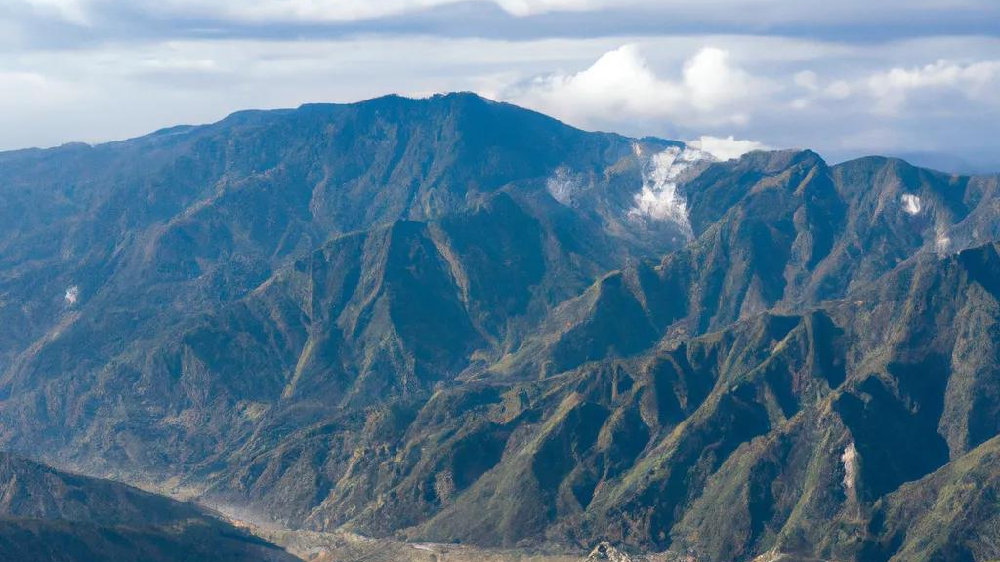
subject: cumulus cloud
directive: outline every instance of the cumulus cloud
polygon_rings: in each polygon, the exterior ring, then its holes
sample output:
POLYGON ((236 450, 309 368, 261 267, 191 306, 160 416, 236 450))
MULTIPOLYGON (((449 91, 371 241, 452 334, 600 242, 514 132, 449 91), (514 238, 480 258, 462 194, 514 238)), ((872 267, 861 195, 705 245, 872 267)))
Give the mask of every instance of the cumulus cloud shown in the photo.
POLYGON ((607 52, 589 67, 576 73, 542 75, 500 93, 505 99, 544 111, 574 123, 589 125, 599 123, 609 115, 643 119, 668 119, 683 125, 714 124, 744 125, 749 119, 746 102, 759 95, 767 86, 764 80, 753 77, 732 62, 728 51, 713 47, 702 48, 687 60, 678 79, 663 79, 655 73, 637 45, 629 44, 607 52))
POLYGON ((516 101, 524 101, 547 109, 562 106, 568 111, 583 115, 604 110, 622 111, 640 115, 664 113, 683 102, 684 94, 679 85, 661 80, 655 75, 635 45, 626 45, 606 53, 587 69, 574 74, 559 74, 537 77, 529 82, 524 89, 508 92, 508 96, 516 101))
POLYGON ((760 142, 752 140, 738 140, 731 136, 724 138, 709 136, 701 136, 698 140, 690 141, 686 144, 711 155, 721 161, 725 161, 738 158, 747 153, 757 150, 770 150, 772 147, 760 142))
POLYGON ((731 64, 729 52, 718 48, 706 47, 700 51, 685 64, 683 75, 683 83, 691 104, 696 108, 703 111, 711 111, 719 107, 723 107, 750 95, 754 87, 754 81, 747 73, 731 64))

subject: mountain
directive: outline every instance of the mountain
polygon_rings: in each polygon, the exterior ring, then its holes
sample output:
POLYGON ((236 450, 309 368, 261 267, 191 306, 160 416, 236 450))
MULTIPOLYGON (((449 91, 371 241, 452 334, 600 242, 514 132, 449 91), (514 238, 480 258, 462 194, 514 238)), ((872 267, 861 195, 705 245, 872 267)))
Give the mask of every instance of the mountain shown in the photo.
MULTIPOLYGON (((387 98, 350 106, 309 106, 290 112, 242 113, 213 126, 169 131, 126 143, 13 153, 0 157, 0 181, 13 200, 6 223, 2 318, 7 326, 0 395, 7 400, 0 417, 23 429, 9 436, 11 446, 47 453, 74 446, 95 451, 112 467, 134 462, 157 466, 167 458, 185 460, 201 442, 214 451, 212 432, 229 443, 245 439, 253 430, 255 414, 313 375, 308 350, 337 357, 336 363, 317 355, 320 380, 343 386, 335 377, 349 377, 362 403, 387 384, 393 394, 427 390, 438 380, 455 376, 472 350, 485 342, 506 346, 554 304, 579 292, 603 271, 683 240, 674 222, 626 220, 632 185, 644 182, 632 140, 584 133, 532 112, 462 94, 422 101, 387 98), (316 302, 304 303, 294 287, 324 272, 332 271, 323 290, 303 286, 316 302), (253 347, 255 377, 226 354, 253 347), (139 448, 139 444, 179 444, 186 452, 139 448), (577 190, 552 198, 559 177, 577 190), (107 400, 109 387, 133 395, 129 400, 107 400), (209 324, 224 317, 233 327, 209 324), (132 429, 136 419, 152 422, 132 429)), ((648 140, 653 149, 670 145, 648 140)))
POLYGON ((9 328, 0 333, 0 446, 91 474, 196 491, 200 498, 290 528, 494 547, 554 545, 586 553, 605 540, 615 548, 715 560, 751 560, 763 555, 838 560, 988 559, 1000 555, 991 498, 968 490, 992 490, 994 439, 1000 431, 1000 382, 996 349, 1000 286, 1000 177, 947 175, 888 158, 868 157, 831 166, 811 150, 754 152, 724 163, 681 143, 579 131, 539 114, 464 93, 417 100, 389 97, 360 103, 236 114, 214 125, 175 128, 125 142, 0 154, 0 318, 9 328))
POLYGON ((0 559, 26 561, 96 561, 103 560, 168 561, 225 560, 290 561, 296 559, 280 549, 231 526, 191 504, 177 502, 114 482, 59 472, 46 466, 7 455, 0 456, 0 559))

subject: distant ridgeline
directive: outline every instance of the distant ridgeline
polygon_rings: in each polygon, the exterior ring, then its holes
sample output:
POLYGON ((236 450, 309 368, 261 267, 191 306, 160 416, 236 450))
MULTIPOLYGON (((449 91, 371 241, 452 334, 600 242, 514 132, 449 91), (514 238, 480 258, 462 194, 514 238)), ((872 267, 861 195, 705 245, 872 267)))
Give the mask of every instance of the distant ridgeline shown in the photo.
POLYGON ((1000 440, 1000 201, 997 176, 957 177, 874 156, 831 166, 811 151, 754 152, 726 162, 676 142, 580 131, 533 112, 463 93, 420 100, 389 97, 351 105, 312 105, 293 110, 237 113, 214 125, 176 128, 125 142, 0 154, 0 447, 101 476, 178 484, 211 501, 242 507, 290 527, 491 546, 554 544, 587 551, 606 540, 614 553, 667 551, 701 560, 750 560, 766 554, 841 560, 983 560, 1000 557, 997 491, 1000 440))

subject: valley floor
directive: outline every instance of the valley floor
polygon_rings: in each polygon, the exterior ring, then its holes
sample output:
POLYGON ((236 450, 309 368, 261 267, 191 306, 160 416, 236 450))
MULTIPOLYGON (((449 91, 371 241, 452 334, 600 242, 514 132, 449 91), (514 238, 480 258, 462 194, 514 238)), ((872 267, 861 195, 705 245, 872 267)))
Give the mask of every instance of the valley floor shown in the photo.
POLYGON ((384 539, 375 539, 348 532, 319 532, 278 528, 273 526, 263 526, 224 514, 231 524, 249 531, 259 537, 280 546, 295 556, 309 562, 546 562, 576 562, 592 560, 611 560, 615 562, 675 562, 677 558, 666 554, 631 556, 620 553, 612 547, 608 551, 598 548, 589 554, 581 551, 572 552, 542 549, 490 549, 454 544, 428 543, 415 543, 384 539))

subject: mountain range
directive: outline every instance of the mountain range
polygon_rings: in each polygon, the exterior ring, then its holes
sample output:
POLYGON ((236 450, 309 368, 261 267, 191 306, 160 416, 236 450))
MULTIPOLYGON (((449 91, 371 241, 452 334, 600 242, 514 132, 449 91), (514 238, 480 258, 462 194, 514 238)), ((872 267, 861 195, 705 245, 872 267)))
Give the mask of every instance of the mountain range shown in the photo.
POLYGON ((757 151, 726 162, 679 142, 581 131, 537 113, 467 93, 416 100, 392 96, 354 104, 307 105, 293 110, 239 112, 214 125, 166 129, 128 142, 0 152, 0 448, 69 470, 193 496, 271 525, 322 532, 348 531, 369 537, 499 547, 556 546, 585 552, 604 541, 633 552, 663 552, 678 559, 983 560, 1000 557, 997 457, 1000 439, 1000 176, 961 176, 919 168, 898 159, 871 157, 830 165, 810 150, 757 151))

